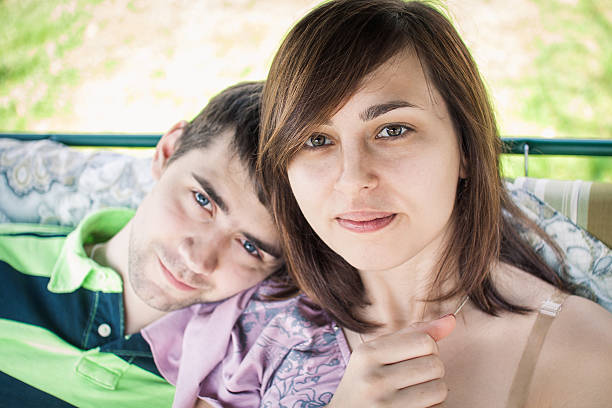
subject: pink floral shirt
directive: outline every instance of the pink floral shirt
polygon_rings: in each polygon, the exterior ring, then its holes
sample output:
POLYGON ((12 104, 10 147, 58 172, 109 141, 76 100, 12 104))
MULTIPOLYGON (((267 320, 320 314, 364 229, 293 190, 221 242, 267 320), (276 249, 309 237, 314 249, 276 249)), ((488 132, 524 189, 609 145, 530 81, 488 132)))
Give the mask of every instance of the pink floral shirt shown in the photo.
POLYGON ((200 304, 170 313, 143 330, 142 334, 150 345, 157 365, 162 375, 177 388, 173 407, 192 407, 198 397, 216 407, 322 407, 328 404, 344 373, 350 354, 348 345, 342 331, 324 311, 303 295, 280 301, 266 300, 264 295, 274 293, 274 289, 267 281, 227 300, 212 304, 200 304))

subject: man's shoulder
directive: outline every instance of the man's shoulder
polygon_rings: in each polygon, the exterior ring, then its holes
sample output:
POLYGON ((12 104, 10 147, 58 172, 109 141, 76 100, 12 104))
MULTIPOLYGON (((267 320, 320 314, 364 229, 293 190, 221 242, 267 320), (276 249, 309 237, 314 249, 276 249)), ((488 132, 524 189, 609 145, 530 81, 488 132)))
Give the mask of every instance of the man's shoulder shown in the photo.
POLYGON ((10 223, 3 224, 0 224, 0 239, 12 237, 25 236, 41 237, 64 236, 68 235, 74 228, 67 226, 47 224, 10 223))
POLYGON ((51 237, 54 236, 66 236, 71 232, 85 224, 114 223, 125 223, 134 216, 135 210, 130 208, 122 207, 109 207, 93 211, 86 215, 76 226, 70 225, 30 223, 0 223, 0 240, 4 237, 29 236, 51 237))
POLYGON ((0 257, 3 267, 11 268, 30 275, 43 276, 48 276, 67 237, 73 229, 56 225, 32 224, 0 224, 0 257))

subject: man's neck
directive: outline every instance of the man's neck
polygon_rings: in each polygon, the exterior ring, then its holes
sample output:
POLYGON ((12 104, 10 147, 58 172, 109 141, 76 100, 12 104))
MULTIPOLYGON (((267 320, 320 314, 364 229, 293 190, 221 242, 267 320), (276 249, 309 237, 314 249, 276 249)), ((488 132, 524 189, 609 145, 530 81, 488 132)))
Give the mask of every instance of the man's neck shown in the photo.
POLYGON ((96 248, 95 253, 91 254, 93 259, 101 265, 111 268, 121 275, 123 282, 124 322, 124 328, 125 334, 132 334, 140 331, 142 328, 166 314, 166 312, 160 311, 151 307, 141 300, 134 291, 129 278, 129 252, 131 220, 112 238, 107 242, 96 248))

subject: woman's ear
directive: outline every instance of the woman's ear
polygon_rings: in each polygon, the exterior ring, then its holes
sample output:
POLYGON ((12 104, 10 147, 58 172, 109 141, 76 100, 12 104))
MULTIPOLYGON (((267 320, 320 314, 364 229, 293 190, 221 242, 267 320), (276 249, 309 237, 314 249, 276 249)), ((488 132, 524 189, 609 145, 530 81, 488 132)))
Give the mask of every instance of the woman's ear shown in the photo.
POLYGON ((183 120, 178 122, 160 138, 156 146, 152 161, 152 176, 157 181, 161 176, 166 166, 168 161, 175 151, 178 146, 178 141, 182 135, 187 122, 183 120))

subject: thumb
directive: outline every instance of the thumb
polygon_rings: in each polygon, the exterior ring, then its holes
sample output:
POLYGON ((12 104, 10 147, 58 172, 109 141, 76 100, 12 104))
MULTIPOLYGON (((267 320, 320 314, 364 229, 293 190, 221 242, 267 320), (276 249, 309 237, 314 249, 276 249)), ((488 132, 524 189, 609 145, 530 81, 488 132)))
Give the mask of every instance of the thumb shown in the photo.
POLYGON ((453 314, 449 314, 442 317, 432 321, 428 322, 423 322, 412 325, 415 329, 426 333, 432 337, 436 342, 441 340, 449 335, 454 329, 456 325, 456 319, 453 314))

